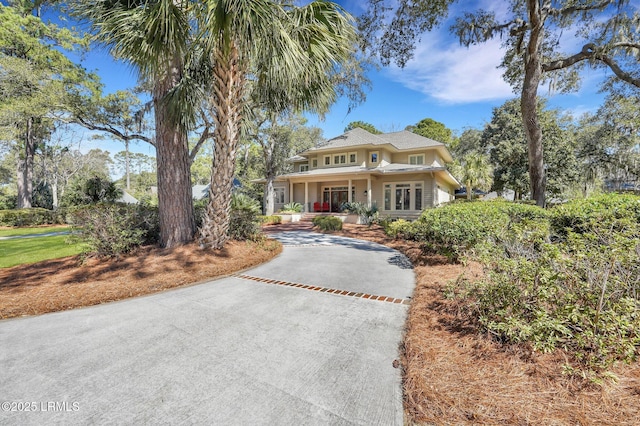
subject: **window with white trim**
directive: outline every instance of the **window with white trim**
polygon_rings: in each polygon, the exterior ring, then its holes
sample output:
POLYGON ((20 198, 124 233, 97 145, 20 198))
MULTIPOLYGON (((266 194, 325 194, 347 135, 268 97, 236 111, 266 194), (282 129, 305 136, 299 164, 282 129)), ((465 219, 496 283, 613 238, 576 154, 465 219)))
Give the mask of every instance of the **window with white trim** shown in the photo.
POLYGON ((324 156, 324 165, 330 165, 331 163, 331 156, 327 155, 328 156, 324 156))
POLYGON ((312 162, 312 166, 313 168, 317 168, 318 166, 318 161, 317 159, 313 159, 312 162))
POLYGON ((304 172, 309 171, 309 165, 307 164, 303 164, 299 166, 299 170, 300 172, 304 172))
POLYGON ((351 152, 347 155, 349 155, 349 163, 351 164, 355 164, 357 161, 357 156, 356 152, 351 152))
POLYGON ((384 184, 384 210, 391 211, 397 211, 422 210, 423 204, 423 186, 422 182, 400 182, 396 183, 392 183, 384 184))
POLYGON ((424 165, 424 161, 425 159, 424 154, 421 154, 417 155, 409 155, 409 164, 412 165, 424 165))
POLYGON ((373 164, 377 164, 379 160, 379 152, 375 151, 377 152, 371 152, 370 155, 370 162, 373 164))

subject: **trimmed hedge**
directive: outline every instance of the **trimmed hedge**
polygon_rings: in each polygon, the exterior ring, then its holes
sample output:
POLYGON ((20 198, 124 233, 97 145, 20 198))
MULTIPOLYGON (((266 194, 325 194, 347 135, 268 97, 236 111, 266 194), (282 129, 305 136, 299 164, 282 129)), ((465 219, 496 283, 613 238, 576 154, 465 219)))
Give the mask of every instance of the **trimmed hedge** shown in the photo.
POLYGON ((21 227, 44 225, 66 224, 66 209, 50 210, 42 208, 29 208, 27 209, 5 210, 0 210, 0 226, 21 227))
POLYGON ((320 229, 324 231, 328 231, 341 230, 343 225, 343 223, 341 219, 337 217, 333 216, 317 216, 313 219, 312 223, 320 229))
POLYGON ((528 226, 534 228, 546 222, 548 217, 548 212, 535 206, 502 201, 481 202, 456 203, 435 209, 428 209, 423 212, 418 220, 414 222, 399 220, 388 225, 387 232, 390 236, 403 238, 421 242, 425 251, 443 254, 455 260, 480 243, 496 237, 512 227, 528 226))
POLYGON ((263 216, 259 216, 259 219, 262 224, 272 225, 279 224, 282 222, 282 217, 278 215, 273 215, 267 216, 261 215, 263 216))

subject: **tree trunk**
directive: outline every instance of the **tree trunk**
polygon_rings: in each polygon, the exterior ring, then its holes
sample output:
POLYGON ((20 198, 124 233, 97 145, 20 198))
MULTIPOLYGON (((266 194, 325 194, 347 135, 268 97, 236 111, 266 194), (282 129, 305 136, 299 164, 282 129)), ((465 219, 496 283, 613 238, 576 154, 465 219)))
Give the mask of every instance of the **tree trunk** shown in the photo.
POLYGON ((59 205, 58 192, 58 178, 59 177, 55 176, 52 179, 51 187, 52 195, 52 206, 53 210, 57 210, 59 205))
POLYGON ((17 188, 18 192, 17 201, 17 208, 32 208, 33 182, 33 172, 36 144, 34 132, 34 118, 28 118, 26 124, 24 144, 24 151, 22 155, 18 155, 17 168, 17 188))
POLYGON ((471 181, 467 181, 465 184, 466 186, 466 191, 468 201, 473 199, 473 193, 472 188, 471 181))
POLYGON ((276 174, 274 168, 274 160, 273 156, 274 146, 268 141, 266 141, 263 146, 264 151, 265 169, 265 175, 266 181, 264 199, 265 215, 273 215, 275 211, 275 193, 273 184, 275 179, 276 174))
POLYGON ((274 187, 273 183, 274 183, 275 176, 271 175, 266 176, 266 181, 264 197, 264 214, 268 216, 273 215, 275 211, 275 205, 274 200, 275 194, 274 187))
POLYGON ((215 106, 214 151, 209 199, 202 227, 199 234, 199 240, 201 245, 208 248, 222 249, 228 238, 228 232, 230 221, 230 209, 237 147, 240 137, 240 129, 242 118, 244 76, 239 63, 237 48, 232 44, 228 51, 220 49, 216 52, 213 60, 214 66, 213 87, 213 102, 215 106))
POLYGON ((530 36, 525 54, 525 73, 521 98, 521 110, 524 129, 528 144, 529 173, 532 193, 532 197, 538 206, 545 207, 545 191, 546 182, 544 166, 542 139, 542 133, 537 114, 537 91, 540 81, 542 71, 540 53, 543 35, 543 24, 539 0, 527 0, 530 26, 530 36))
POLYGON ((162 247, 172 247, 187 243, 193 240, 195 231, 195 225, 190 174, 190 165, 187 135, 171 118, 164 102, 165 95, 178 84, 181 76, 180 58, 175 58, 166 77, 156 82, 153 92, 153 98, 155 115, 158 198, 160 233, 160 243, 162 247))
POLYGON ((129 145, 129 141, 125 139, 125 164, 126 184, 126 188, 128 192, 130 189, 130 160, 129 145))

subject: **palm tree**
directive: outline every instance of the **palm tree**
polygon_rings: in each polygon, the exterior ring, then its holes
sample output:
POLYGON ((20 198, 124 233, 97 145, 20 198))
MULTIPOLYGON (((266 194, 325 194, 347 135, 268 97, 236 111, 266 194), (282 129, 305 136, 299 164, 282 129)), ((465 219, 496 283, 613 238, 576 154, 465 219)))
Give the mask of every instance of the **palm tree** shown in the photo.
POLYGON ((201 27, 212 64, 211 101, 215 111, 214 153, 209 202, 199 237, 202 246, 218 249, 222 248, 227 240, 232 185, 235 168, 235 155, 242 128, 243 119, 251 100, 252 106, 265 108, 276 113, 288 109, 324 112, 337 97, 331 76, 340 63, 348 58, 354 45, 355 35, 351 17, 335 4, 323 1, 315 1, 304 7, 285 5, 276 0, 211 0, 205 3, 207 8, 201 27))
POLYGON ((493 168, 487 156, 476 152, 473 152, 465 156, 461 164, 458 169, 458 174, 465 185, 468 200, 473 199, 473 189, 476 188, 484 190, 489 190, 493 182, 493 168))
POLYGON ((155 141, 157 165, 160 230, 160 244, 166 248, 192 241, 195 231, 190 173, 190 163, 187 136, 187 127, 192 118, 188 114, 183 114, 189 105, 175 96, 170 96, 182 80, 184 72, 184 59, 189 51, 193 34, 189 17, 189 2, 182 0, 121 0, 93 1, 79 0, 71 5, 77 14, 90 20, 97 39, 108 46, 115 57, 123 59, 133 65, 142 79, 150 84, 155 117, 155 141))

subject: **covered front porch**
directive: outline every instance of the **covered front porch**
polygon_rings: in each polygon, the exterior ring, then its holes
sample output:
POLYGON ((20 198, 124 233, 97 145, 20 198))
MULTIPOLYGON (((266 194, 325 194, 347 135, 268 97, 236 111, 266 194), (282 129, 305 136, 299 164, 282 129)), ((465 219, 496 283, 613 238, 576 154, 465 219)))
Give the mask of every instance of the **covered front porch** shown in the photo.
POLYGON ((366 177, 329 180, 324 180, 319 182, 301 181, 290 180, 289 182, 283 182, 278 184, 284 185, 283 190, 283 196, 275 205, 276 210, 280 209, 285 203, 296 202, 302 204, 304 212, 339 212, 342 205, 346 202, 358 202, 363 203, 370 207, 377 201, 373 199, 373 192, 372 188, 375 178, 371 176, 366 177))

